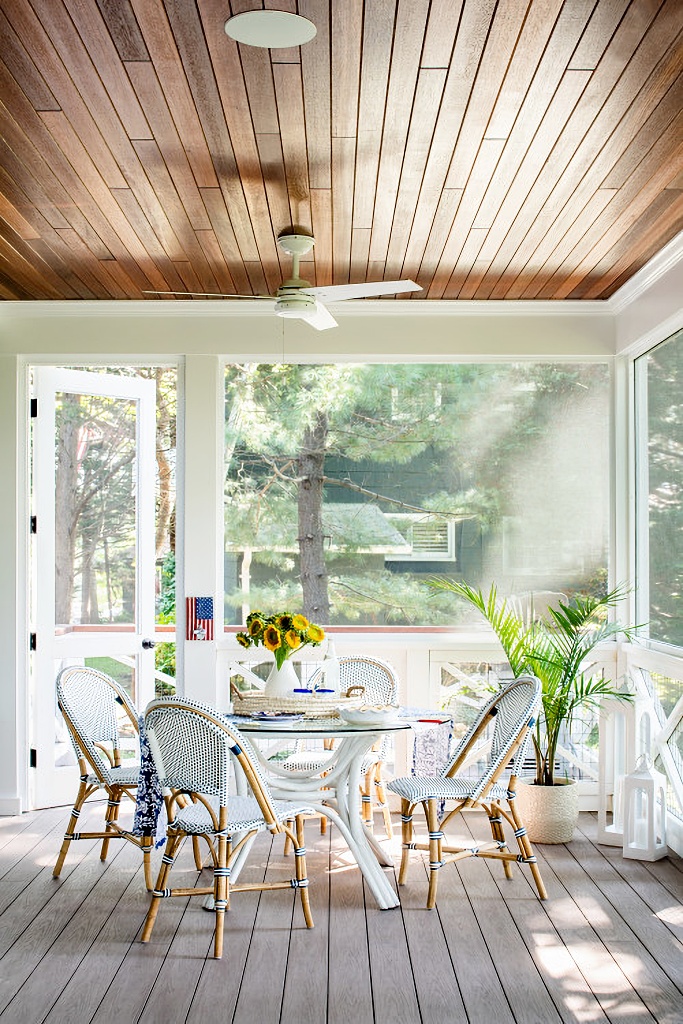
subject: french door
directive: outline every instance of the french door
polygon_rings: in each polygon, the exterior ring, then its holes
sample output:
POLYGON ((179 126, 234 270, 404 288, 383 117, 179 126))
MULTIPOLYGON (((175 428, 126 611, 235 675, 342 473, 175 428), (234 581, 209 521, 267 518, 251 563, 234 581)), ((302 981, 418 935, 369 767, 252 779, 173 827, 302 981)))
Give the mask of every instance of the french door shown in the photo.
POLYGON ((30 805, 42 807, 70 802, 75 794, 78 771, 56 702, 55 679, 61 666, 86 663, 115 676, 128 690, 141 710, 154 694, 155 559, 155 382, 137 377, 36 366, 34 374, 32 477, 33 484, 32 609, 31 704, 30 710, 32 761, 30 805))

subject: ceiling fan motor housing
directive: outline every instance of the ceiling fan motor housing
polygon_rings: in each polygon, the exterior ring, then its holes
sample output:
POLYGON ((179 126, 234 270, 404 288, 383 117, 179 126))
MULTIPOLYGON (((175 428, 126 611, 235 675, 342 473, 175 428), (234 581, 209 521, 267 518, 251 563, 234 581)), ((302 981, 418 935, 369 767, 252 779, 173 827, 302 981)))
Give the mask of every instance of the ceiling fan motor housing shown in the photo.
POLYGON ((285 317, 299 317, 308 312, 316 310, 316 301, 315 297, 302 291, 298 288, 286 289, 288 288, 281 288, 278 293, 278 297, 275 307, 275 311, 277 315, 285 317))

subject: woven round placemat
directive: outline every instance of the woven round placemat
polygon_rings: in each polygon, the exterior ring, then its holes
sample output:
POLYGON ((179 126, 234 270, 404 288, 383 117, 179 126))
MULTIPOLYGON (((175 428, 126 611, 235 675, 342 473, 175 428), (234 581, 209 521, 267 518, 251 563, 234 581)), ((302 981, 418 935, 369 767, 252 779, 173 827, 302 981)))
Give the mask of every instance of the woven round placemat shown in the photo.
POLYGON ((346 697, 329 697, 314 695, 309 696, 301 695, 271 697, 260 691, 247 691, 241 695, 241 700, 235 693, 233 703, 233 713, 238 716, 245 716, 267 711, 300 714, 310 718, 338 717, 338 707, 355 708, 361 706, 362 696, 346 697))

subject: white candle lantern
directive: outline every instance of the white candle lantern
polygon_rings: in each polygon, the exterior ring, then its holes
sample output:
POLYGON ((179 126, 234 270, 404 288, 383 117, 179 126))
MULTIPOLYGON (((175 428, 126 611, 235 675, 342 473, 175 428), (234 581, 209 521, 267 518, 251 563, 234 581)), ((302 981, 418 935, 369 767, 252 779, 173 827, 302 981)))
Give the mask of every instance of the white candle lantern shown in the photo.
POLYGON ((635 770, 624 778, 623 791, 624 810, 623 831, 623 857, 648 861, 655 861, 667 855, 666 834, 666 777, 654 768, 648 756, 644 753, 638 760, 635 770))
POLYGON ((601 702, 599 721, 599 769, 598 792, 598 842, 604 845, 623 846, 623 778, 634 768, 636 744, 636 716, 634 703, 612 699, 606 699, 601 702))

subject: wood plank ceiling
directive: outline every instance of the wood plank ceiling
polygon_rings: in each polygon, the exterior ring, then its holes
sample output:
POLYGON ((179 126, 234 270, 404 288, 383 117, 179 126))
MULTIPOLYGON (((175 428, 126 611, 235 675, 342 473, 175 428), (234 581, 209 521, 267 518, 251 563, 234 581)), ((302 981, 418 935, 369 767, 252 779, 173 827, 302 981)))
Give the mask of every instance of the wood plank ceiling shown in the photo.
POLYGON ((314 255, 302 263, 302 275, 316 285, 409 277, 424 287, 418 299, 606 299, 683 227, 683 0, 271 0, 264 5, 303 14, 317 25, 316 39, 299 48, 267 50, 236 44, 223 32, 226 17, 260 6, 259 0, 23 0, 0 0, 0 295, 7 300, 68 299, 142 299, 148 289, 272 295, 291 266, 275 239, 292 228, 316 236, 314 255))

